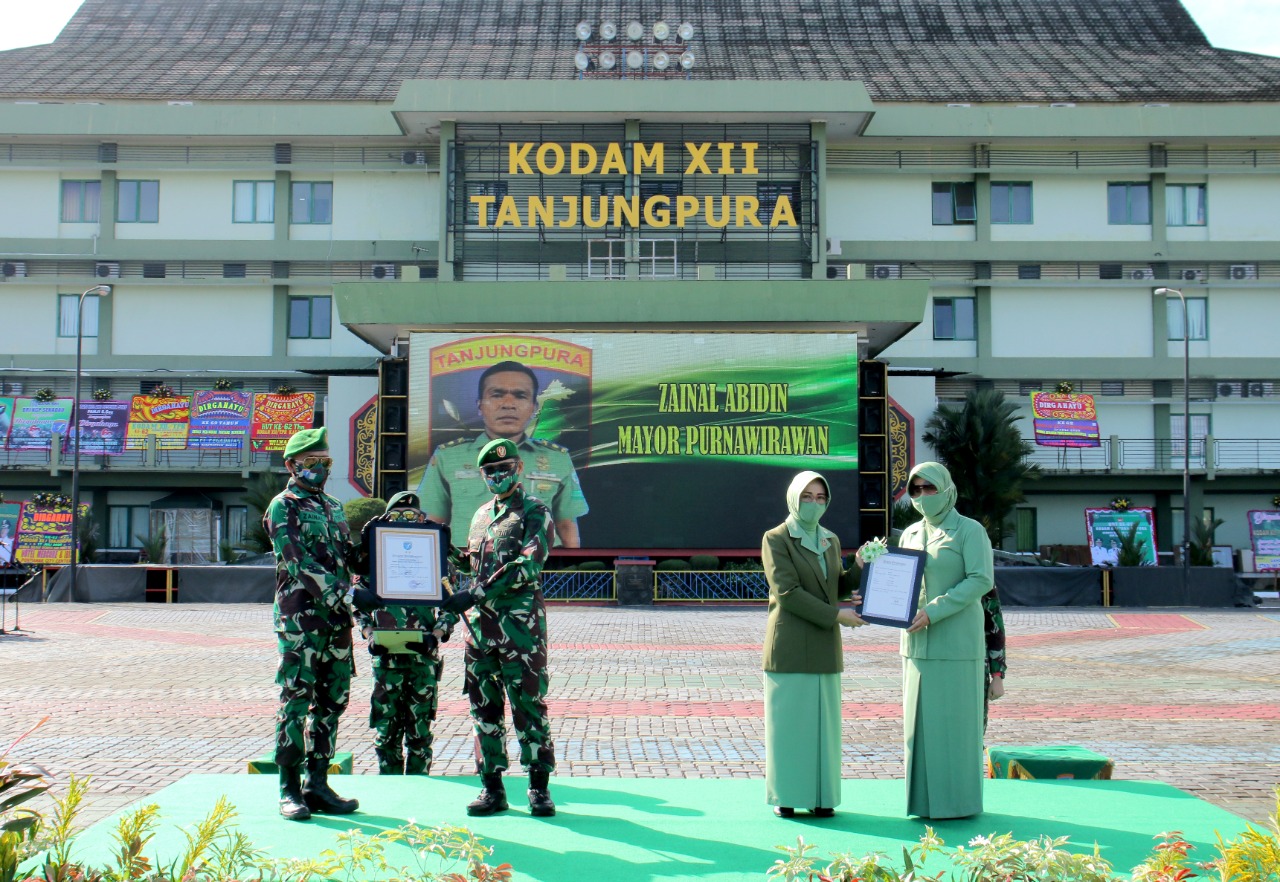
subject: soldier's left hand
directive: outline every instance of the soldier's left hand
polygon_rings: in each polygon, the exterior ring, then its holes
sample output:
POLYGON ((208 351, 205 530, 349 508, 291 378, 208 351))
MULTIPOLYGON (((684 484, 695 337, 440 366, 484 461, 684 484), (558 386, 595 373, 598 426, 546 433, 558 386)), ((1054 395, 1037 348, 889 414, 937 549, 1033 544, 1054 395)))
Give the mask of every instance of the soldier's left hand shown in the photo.
POLYGON ((405 648, 421 655, 430 655, 435 653, 438 647, 438 639, 432 634, 425 634, 421 641, 405 642, 405 648))
POLYGON ((477 599, 471 591, 465 590, 461 590, 453 593, 446 598, 441 607, 444 611, 454 613, 460 613, 464 612, 472 607, 476 604, 477 599))
POLYGON ((361 587, 354 590, 352 594, 352 602, 356 609, 362 612, 369 612, 381 608, 384 604, 374 589, 366 587, 361 587))

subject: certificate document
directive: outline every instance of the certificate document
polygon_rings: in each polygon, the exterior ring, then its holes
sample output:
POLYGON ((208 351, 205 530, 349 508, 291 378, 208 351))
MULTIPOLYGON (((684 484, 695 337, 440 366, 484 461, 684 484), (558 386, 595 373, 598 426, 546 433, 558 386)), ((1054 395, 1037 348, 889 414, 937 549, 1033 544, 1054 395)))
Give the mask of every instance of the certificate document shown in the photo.
POLYGON ((443 601, 442 579, 446 557, 447 535, 439 524, 391 522, 375 525, 371 535, 370 569, 377 595, 388 603, 405 604, 438 605, 443 601))
POLYGON ((861 592, 863 599, 859 614, 865 621, 902 628, 909 627, 917 611, 926 557, 925 552, 912 549, 893 548, 865 566, 862 573, 861 592))

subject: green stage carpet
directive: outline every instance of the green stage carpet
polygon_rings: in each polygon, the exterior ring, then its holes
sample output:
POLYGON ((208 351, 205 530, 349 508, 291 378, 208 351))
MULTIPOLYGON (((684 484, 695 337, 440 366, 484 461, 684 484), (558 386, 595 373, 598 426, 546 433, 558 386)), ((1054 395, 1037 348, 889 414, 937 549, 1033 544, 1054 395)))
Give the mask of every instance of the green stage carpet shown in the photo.
MULTIPOLYGON (((371 834, 412 821, 420 825, 456 824, 468 826, 495 850, 489 862, 513 864, 516 881, 573 882, 580 880, 759 880, 781 854, 773 846, 794 843, 798 835, 817 845, 823 866, 831 853, 881 851, 900 859, 902 846, 916 842, 925 822, 903 818, 905 795, 902 781, 874 780, 844 782, 844 802, 835 818, 820 820, 801 813, 793 821, 776 818, 765 804, 763 780, 552 778, 552 791, 560 812, 550 820, 528 816, 523 777, 508 777, 513 810, 490 818, 467 818, 463 807, 478 792, 475 778, 332 777, 340 794, 360 798, 361 812, 345 817, 317 816, 305 823, 283 821, 276 812, 276 779, 266 775, 192 775, 155 793, 165 824, 146 853, 167 863, 179 856, 186 841, 177 827, 193 824, 225 793, 238 809, 238 827, 274 856, 314 856, 335 845, 335 833, 355 827, 371 834)), ((1126 781, 1023 781, 987 780, 984 814, 975 819, 932 824, 949 846, 966 844, 973 836, 1009 832, 1020 838, 1066 836, 1079 845, 1102 844, 1104 856, 1125 873, 1150 852, 1155 833, 1180 829, 1197 847, 1193 855, 1207 860, 1218 830, 1226 839, 1244 829, 1245 820, 1164 784, 1126 781)), ((77 856, 98 867, 108 862, 114 817, 91 826, 78 840, 77 856)), ((388 850, 392 865, 411 864, 406 854, 388 850)), ((924 866, 936 872, 946 866, 936 857, 924 866)))

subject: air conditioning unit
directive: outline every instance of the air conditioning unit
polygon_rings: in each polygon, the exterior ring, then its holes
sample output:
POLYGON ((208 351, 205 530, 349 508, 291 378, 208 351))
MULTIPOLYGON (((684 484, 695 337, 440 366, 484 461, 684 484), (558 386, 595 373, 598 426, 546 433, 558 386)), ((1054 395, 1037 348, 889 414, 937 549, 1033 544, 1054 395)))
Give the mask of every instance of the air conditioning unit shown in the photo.
POLYGON ((99 278, 119 278, 120 274, 120 264, 117 262, 97 262, 95 265, 95 276, 99 278))
POLYGON ((1248 280, 1257 279, 1257 264, 1230 265, 1229 276, 1232 280, 1248 280))
POLYGON ((827 237, 825 242, 826 246, 826 253, 829 255, 840 255, 841 251, 842 243, 840 239, 831 237, 827 237))
POLYGON ((401 161, 403 165, 425 165, 427 160, 425 151, 407 150, 402 152, 401 161))
POLYGON ((1241 395, 1244 390, 1243 384, 1239 382, 1219 382, 1216 386, 1216 394, 1218 398, 1224 398, 1241 395))
POLYGON ((1274 385, 1272 382, 1260 381, 1249 381, 1246 386, 1246 393, 1247 397, 1261 397, 1273 394, 1274 385))
POLYGON ((392 263, 388 264, 373 264, 371 271, 373 278, 380 280, 394 280, 396 277, 396 264, 392 263))
POLYGON ((15 277, 20 278, 25 277, 27 273, 26 263, 19 261, 11 261, 9 262, 4 262, 0 268, 4 277, 9 278, 15 277))
POLYGON ((873 278, 878 280, 897 279, 901 278, 901 264, 878 264, 873 266, 873 278))
POLYGON ((1148 267, 1148 268, 1135 269, 1130 272, 1129 277, 1134 280, 1153 280, 1155 276, 1154 270, 1148 267))
POLYGON ((1206 277, 1206 271, 1202 269, 1183 269, 1178 271, 1178 278, 1183 281, 1204 281, 1206 277))

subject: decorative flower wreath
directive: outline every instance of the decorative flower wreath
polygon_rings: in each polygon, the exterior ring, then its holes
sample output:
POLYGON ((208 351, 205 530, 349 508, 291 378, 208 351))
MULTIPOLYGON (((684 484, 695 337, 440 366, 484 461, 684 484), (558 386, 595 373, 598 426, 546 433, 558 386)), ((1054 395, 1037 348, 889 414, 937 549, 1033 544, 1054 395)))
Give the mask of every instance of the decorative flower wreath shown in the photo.
POLYGON ((44 387, 36 391, 34 395, 34 399, 39 402, 49 402, 55 400, 56 394, 52 388, 48 387, 44 387))
POLYGON ((48 492, 35 492, 31 498, 33 503, 38 506, 51 507, 65 507, 70 506, 71 502, 70 497, 63 494, 56 494, 48 492))
POLYGON ((158 384, 151 390, 150 395, 157 398, 170 398, 175 397, 175 392, 173 388, 166 384, 158 384))
POLYGON ((219 391, 229 391, 233 388, 230 380, 226 378, 220 378, 215 380, 213 386, 214 390, 219 391))
POLYGON ((1128 510, 1131 506, 1131 501, 1125 497, 1116 497, 1111 500, 1110 505, 1111 509, 1122 512, 1128 510))
POLYGON ((111 391, 107 388, 98 388, 92 394, 93 398, 98 401, 105 401, 111 399, 111 391))
POLYGON ((275 391, 275 394, 285 396, 298 394, 296 388, 289 384, 285 383, 278 386, 275 391))
POLYGON ((1060 381, 1056 387, 1056 391, 1058 394, 1069 395, 1074 393, 1074 385, 1068 381, 1060 381))

